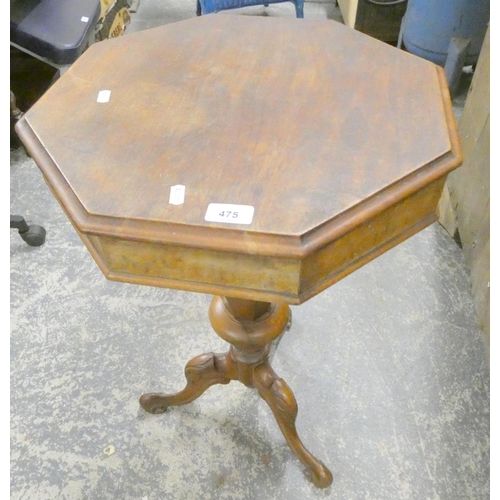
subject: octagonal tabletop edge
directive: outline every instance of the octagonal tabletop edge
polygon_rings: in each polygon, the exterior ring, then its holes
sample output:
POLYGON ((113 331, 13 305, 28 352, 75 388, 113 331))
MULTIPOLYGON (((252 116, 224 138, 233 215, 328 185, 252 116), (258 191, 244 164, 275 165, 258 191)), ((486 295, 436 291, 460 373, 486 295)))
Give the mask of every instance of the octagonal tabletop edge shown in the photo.
POLYGON ((208 15, 94 44, 33 107, 17 125, 18 133, 39 165, 49 185, 79 232, 258 254, 303 256, 343 234, 350 228, 447 173, 461 163, 461 153, 443 69, 332 21, 221 15, 208 15), (205 220, 207 208, 213 202, 254 208, 250 224, 236 224, 205 220), (169 203, 171 187, 185 186, 183 203, 176 205, 169 203), (97 102, 102 90, 110 91, 108 101, 97 102))

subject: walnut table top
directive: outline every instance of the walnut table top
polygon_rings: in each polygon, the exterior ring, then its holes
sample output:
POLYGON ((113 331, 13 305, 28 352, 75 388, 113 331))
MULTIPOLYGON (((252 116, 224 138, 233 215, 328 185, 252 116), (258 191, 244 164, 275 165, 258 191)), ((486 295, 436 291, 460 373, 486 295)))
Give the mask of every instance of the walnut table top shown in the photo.
POLYGON ((115 280, 204 292, 248 299, 299 304, 435 220, 435 210, 446 175, 461 162, 451 105, 442 68, 332 21, 225 15, 208 15, 94 44, 19 122, 17 130, 67 214, 107 278, 115 280))

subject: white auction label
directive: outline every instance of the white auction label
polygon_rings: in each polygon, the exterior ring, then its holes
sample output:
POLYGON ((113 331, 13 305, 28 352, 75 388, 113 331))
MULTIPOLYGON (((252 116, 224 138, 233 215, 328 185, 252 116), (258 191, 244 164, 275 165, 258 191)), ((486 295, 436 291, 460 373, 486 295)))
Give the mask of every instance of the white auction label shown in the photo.
POLYGON ((180 205, 184 203, 185 191, 185 186, 183 185, 174 185, 176 186, 171 186, 170 194, 169 203, 175 205, 180 205))
POLYGON ((97 102, 102 103, 106 103, 109 101, 111 92, 110 90, 102 90, 98 92, 97 102))
POLYGON ((218 222, 238 224, 251 224, 254 213, 254 207, 246 205, 224 204, 212 203, 208 207, 205 216, 205 221, 214 222, 218 222))

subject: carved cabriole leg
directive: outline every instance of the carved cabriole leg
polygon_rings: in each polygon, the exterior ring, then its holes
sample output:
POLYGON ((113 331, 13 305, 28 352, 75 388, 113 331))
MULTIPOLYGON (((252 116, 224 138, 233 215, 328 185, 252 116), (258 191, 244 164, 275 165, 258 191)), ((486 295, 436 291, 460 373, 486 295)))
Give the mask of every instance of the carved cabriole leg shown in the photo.
POLYGON ((306 468, 306 473, 309 480, 316 486, 322 488, 328 487, 332 482, 332 474, 321 461, 312 456, 302 443, 297 433, 295 423, 298 411, 298 407, 294 395, 283 379, 279 378, 273 370, 267 360, 254 368, 254 386, 258 391, 260 396, 264 399, 271 409, 280 428, 287 442, 292 450, 306 468))
POLYGON ((229 354, 219 354, 207 353, 196 357, 187 363, 185 370, 185 375, 187 382, 185 389, 175 394, 151 393, 142 395, 140 399, 140 404, 142 408, 151 413, 164 413, 169 406, 178 406, 190 403, 199 397, 211 386, 217 384, 226 384, 235 379, 236 368, 229 354))
POLYGON ((306 467, 307 476, 317 487, 324 488, 332 483, 332 475, 325 465, 309 453, 298 437, 295 425, 297 413, 297 404, 292 392, 285 382, 274 373, 268 359, 272 342, 282 334, 289 325, 291 314, 289 306, 285 304, 276 304, 215 296, 209 308, 210 323, 218 335, 230 344, 230 352, 223 354, 204 354, 193 359, 186 365, 185 374, 187 381, 186 387, 180 392, 173 394, 145 394, 140 399, 141 406, 147 411, 153 413, 162 413, 170 406, 177 406, 192 402, 213 384, 226 384, 233 380, 237 380, 249 387, 255 387, 271 409, 284 436, 292 450, 306 467))

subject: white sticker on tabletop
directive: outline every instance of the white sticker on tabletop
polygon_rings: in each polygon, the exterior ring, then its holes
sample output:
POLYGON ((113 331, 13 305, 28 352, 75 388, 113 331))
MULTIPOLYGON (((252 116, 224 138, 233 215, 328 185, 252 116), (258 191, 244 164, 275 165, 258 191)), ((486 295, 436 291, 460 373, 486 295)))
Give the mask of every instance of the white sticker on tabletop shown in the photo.
POLYGON ((251 224, 254 213, 254 207, 246 205, 224 204, 212 203, 208 207, 205 216, 205 221, 212 222, 218 222, 238 224, 251 224))
POLYGON ((110 90, 102 90, 98 92, 97 102, 100 103, 106 103, 109 101, 111 92, 110 90))
POLYGON ((89 19, 88 17, 84 16, 81 17, 81 22, 88 23, 89 19))
POLYGON ((176 186, 171 186, 170 194, 169 203, 175 205, 180 205, 184 203, 185 191, 185 186, 183 185, 174 185, 176 186))

